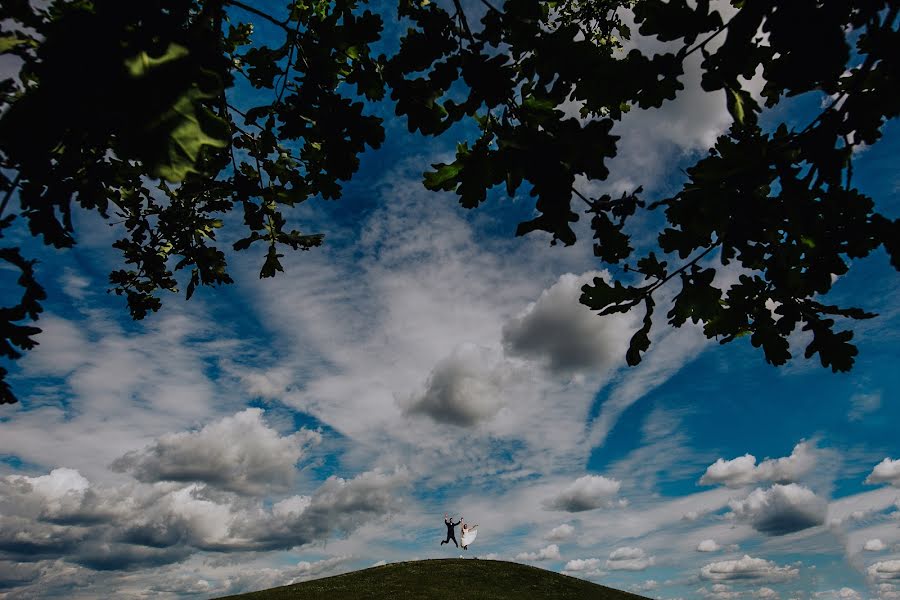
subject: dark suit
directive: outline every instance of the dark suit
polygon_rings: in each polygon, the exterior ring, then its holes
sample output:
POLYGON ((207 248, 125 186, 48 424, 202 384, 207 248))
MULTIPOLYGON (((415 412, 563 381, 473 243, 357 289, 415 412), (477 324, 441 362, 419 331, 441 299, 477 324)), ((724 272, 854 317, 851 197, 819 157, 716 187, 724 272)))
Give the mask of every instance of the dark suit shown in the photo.
POLYGON ((461 521, 454 523, 453 524, 452 519, 445 519, 445 523, 447 527, 447 539, 441 542, 441 545, 448 543, 451 539, 457 547, 459 547, 458 543, 455 537, 455 533, 454 528, 459 525, 461 521))

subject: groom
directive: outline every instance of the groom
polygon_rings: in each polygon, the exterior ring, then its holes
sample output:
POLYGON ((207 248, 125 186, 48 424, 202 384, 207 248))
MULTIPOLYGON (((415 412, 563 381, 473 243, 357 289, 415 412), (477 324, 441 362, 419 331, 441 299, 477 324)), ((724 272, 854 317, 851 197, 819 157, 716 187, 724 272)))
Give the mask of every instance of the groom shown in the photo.
POLYGON ((447 513, 445 513, 444 518, 445 523, 447 527, 447 539, 441 542, 441 545, 448 543, 452 539, 458 549, 459 545, 455 537, 454 528, 459 525, 462 521, 462 517, 460 517, 460 520, 454 523, 447 513))

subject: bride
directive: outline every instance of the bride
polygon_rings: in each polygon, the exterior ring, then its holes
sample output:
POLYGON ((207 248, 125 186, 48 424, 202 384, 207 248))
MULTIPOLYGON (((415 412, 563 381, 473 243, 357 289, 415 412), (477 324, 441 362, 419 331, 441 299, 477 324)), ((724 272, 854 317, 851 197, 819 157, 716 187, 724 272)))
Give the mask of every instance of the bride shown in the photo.
POLYGON ((474 541, 477 535, 477 529, 478 525, 476 524, 470 527, 464 522, 462 524, 460 546, 465 550, 467 550, 469 544, 474 541))

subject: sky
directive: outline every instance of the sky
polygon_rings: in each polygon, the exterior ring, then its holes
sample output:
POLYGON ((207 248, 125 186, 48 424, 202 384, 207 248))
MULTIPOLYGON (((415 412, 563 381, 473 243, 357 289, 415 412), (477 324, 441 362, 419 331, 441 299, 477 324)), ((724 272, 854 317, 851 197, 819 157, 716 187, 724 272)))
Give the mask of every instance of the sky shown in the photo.
MULTIPOLYGON (((387 105, 372 107, 388 118, 386 147, 364 155, 361 169, 338 202, 310 201, 291 214, 304 231, 326 233, 324 247, 284 257, 285 274, 260 281, 261 250, 232 257, 233 286, 199 290, 190 301, 166 296, 162 311, 132 323, 121 298, 106 293, 107 275, 119 258, 109 245, 121 233, 90 212, 76 215, 77 247, 56 253, 24 240, 48 294, 38 347, 9 367, 20 404, 0 407, 0 598, 206 598, 272 587, 393 562, 459 556, 520 562, 655 598, 900 599, 900 444, 897 440, 900 286, 883 250, 855 263, 825 298, 831 303, 857 305, 881 315, 854 328, 860 353, 852 373, 834 374, 802 356, 804 337, 791 338, 795 359, 782 368, 771 367, 745 337, 722 347, 689 324, 677 330, 656 324, 652 347, 639 367, 626 367, 623 355, 640 316, 598 317, 577 302, 582 284, 611 274, 593 258, 585 218, 577 224, 578 244, 553 248, 541 233, 514 238, 515 224, 533 215, 533 200, 494 193, 483 207, 467 212, 452 195, 425 191, 421 171, 449 155, 463 128, 436 141, 409 135, 387 105), (478 524, 478 539, 465 551, 444 544, 444 512, 478 524)), ((643 186, 649 199, 678 190, 682 168, 699 158, 729 123, 724 95, 701 92, 693 62, 678 100, 657 111, 632 111, 613 131, 623 136, 608 182, 582 185, 590 194, 643 186)), ((891 219, 900 213, 900 126, 894 121, 881 142, 855 154, 854 180, 891 219)), ((764 116, 770 122, 803 122, 821 106, 820 98, 802 98, 764 116)), ((717 281, 726 286, 738 273, 718 266, 717 281)))

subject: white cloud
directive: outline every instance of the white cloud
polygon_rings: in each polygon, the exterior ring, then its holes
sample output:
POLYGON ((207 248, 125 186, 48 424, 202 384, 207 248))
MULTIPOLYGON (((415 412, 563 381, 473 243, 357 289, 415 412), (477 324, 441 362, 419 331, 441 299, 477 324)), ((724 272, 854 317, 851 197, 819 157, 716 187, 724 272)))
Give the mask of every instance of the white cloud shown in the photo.
POLYGON ((707 468, 706 473, 700 478, 700 483, 704 485, 724 484, 729 487, 742 487, 749 484, 766 481, 777 483, 787 483, 796 481, 812 470, 816 463, 816 454, 808 442, 800 442, 794 448, 790 456, 774 459, 767 459, 756 466, 756 458, 749 453, 737 458, 727 461, 721 458, 707 468))
POLYGON ((866 541, 863 547, 864 551, 878 552, 886 549, 887 547, 885 543, 880 539, 870 539, 866 541))
POLYGON ((602 508, 607 508, 625 505, 625 500, 615 498, 621 486, 621 481, 595 475, 586 475, 577 479, 571 484, 565 488, 556 496, 545 501, 544 506, 550 509, 571 512, 578 512, 602 508))
POLYGON ((293 482, 297 464, 308 446, 321 442, 321 435, 316 431, 302 430, 283 437, 263 422, 263 409, 250 408, 207 425, 197 431, 168 434, 160 437, 151 445, 141 450, 129 452, 112 463, 112 467, 115 471, 132 473, 138 481, 149 482, 164 481, 201 482, 235 492, 254 494, 263 493, 271 489, 285 489, 293 482))
POLYGON ((103 309, 87 310, 81 318, 65 319, 50 315, 41 318, 41 326, 50 325, 41 335, 41 344, 20 361, 24 381, 30 382, 34 390, 27 410, 18 409, 0 423, 0 454, 16 456, 24 462, 50 469, 60 466, 75 468, 93 481, 121 480, 109 472, 108 465, 119 456, 164 434, 224 416, 245 407, 246 397, 226 384, 220 386, 210 378, 210 370, 220 358, 231 355, 234 349, 227 324, 212 326, 202 304, 183 307, 176 302, 164 312, 138 324, 124 325, 103 309), (54 445, 40 441, 52 437, 54 445))
POLYGON ((603 567, 605 562, 603 559, 595 558, 588 558, 584 559, 574 559, 567 561, 564 567, 560 572, 565 575, 586 579, 594 579, 602 577, 607 574, 603 567))
POLYGON ((762 587, 757 590, 753 592, 753 597, 757 598, 775 600, 780 597, 778 592, 771 588, 767 587, 762 587))
POLYGON ((70 267, 65 267, 63 273, 60 277, 60 283, 65 293, 76 300, 82 300, 90 293, 91 280, 70 267))
POLYGON ((622 360, 634 327, 635 317, 615 315, 600 317, 579 302, 583 286, 592 282, 597 277, 608 280, 610 275, 606 272, 592 271, 581 275, 563 274, 556 283, 541 293, 540 298, 519 315, 509 320, 503 327, 503 343, 506 351, 509 355, 542 361, 551 371, 562 374, 570 374, 586 370, 603 372, 622 360))
POLYGON ((570 571, 574 572, 581 571, 590 571, 595 570, 602 566, 603 562, 603 559, 595 558, 590 558, 586 559, 575 559, 567 561, 564 567, 564 571, 570 571))
POLYGON ((812 598, 818 599, 820 598, 830 600, 863 600, 863 596, 860 593, 853 589, 848 587, 841 587, 843 588, 815 592, 812 594, 812 598))
POLYGON ((575 535, 575 530, 573 526, 564 523, 554 528, 544 536, 544 539, 551 541, 565 541, 570 539, 575 535))
POLYGON ((697 552, 713 552, 718 551, 721 547, 714 540, 710 539, 705 539, 700 542, 697 547, 697 552))
POLYGON ((713 600, 731 600, 739 598, 743 595, 742 592, 733 591, 730 585, 718 583, 720 584, 713 584, 710 588, 702 587, 698 590, 698 593, 705 598, 713 600))
POLYGON ((868 577, 876 581, 887 581, 900 580, 900 560, 894 560, 878 561, 867 568, 868 577))
POLYGON ((750 524, 757 531, 765 534, 777 536, 798 531, 824 523, 827 511, 827 503, 807 488, 793 483, 786 485, 775 485, 766 490, 757 488, 742 500, 734 500, 728 503, 736 520, 750 524))
MULTIPOLYGON (((301 561, 294 565, 276 568, 269 567, 255 568, 244 568, 234 574, 229 574, 220 585, 211 591, 216 597, 226 594, 235 594, 268 589, 279 586, 289 585, 329 575, 339 574, 348 570, 352 556, 340 555, 313 561, 301 561)), ((177 590, 183 594, 185 590, 177 590)))
POLYGON ((745 555, 741 559, 712 562, 700 568, 700 578, 709 581, 738 581, 774 583, 786 581, 795 578, 799 573, 798 568, 787 566, 779 566, 774 562, 745 555))
POLYGON ((611 552, 608 559, 605 564, 606 568, 612 570, 641 571, 655 564, 655 557, 651 556, 647 556, 643 549, 635 547, 620 547, 611 552))
POLYGON ((851 398, 851 408, 848 414, 849 421, 857 421, 862 420, 865 416, 878 410, 881 405, 881 392, 865 394, 854 394, 851 398))
POLYGON ((533 561, 560 560, 561 556, 559 551, 559 547, 555 544, 551 544, 535 552, 523 552, 515 556, 515 560, 532 562, 533 561))
POLYGON ((69 563, 106 571, 166 564, 185 560, 198 551, 211 550, 222 553, 255 550, 286 549, 324 540, 334 533, 350 533, 372 522, 389 518, 401 504, 397 493, 408 484, 408 476, 402 469, 391 473, 371 471, 349 480, 331 477, 308 497, 289 497, 268 508, 260 501, 196 484, 131 484, 114 487, 95 486, 72 469, 57 469, 44 477, 8 476, 0 480, 0 558, 23 561, 63 558, 69 563))
POLYGON ((875 466, 869 476, 866 478, 865 483, 870 484, 888 483, 896 487, 900 487, 900 459, 896 460, 886 457, 880 463, 875 466))
POLYGON ((648 579, 643 582, 630 586, 630 590, 638 593, 642 592, 646 592, 653 591, 659 588, 660 586, 659 582, 652 579, 648 579))
POLYGON ((289 369, 283 367, 259 371, 250 370, 245 368, 236 368, 237 373, 243 385, 251 397, 257 397, 272 400, 279 400, 288 391, 293 380, 293 375, 289 369))
POLYGON ((246 540, 245 547, 259 550, 289 548, 325 539, 334 532, 350 533, 369 522, 381 520, 390 516, 402 505, 397 493, 407 486, 410 480, 408 471, 402 469, 391 472, 376 470, 367 472, 350 479, 331 476, 309 497, 291 497, 273 506, 271 512, 243 512, 233 526, 232 533, 237 539, 246 540))
POLYGON ((884 487, 874 490, 843 497, 830 502, 828 510, 829 525, 836 527, 847 524, 865 521, 894 507, 898 497, 897 490, 891 487, 884 487))
POLYGON ((503 403, 502 392, 504 382, 509 376, 509 368, 502 364, 489 349, 466 344, 459 347, 449 356, 439 362, 432 371, 422 393, 414 395, 401 405, 405 413, 426 415, 436 422, 469 427, 491 418, 499 411, 503 403))

